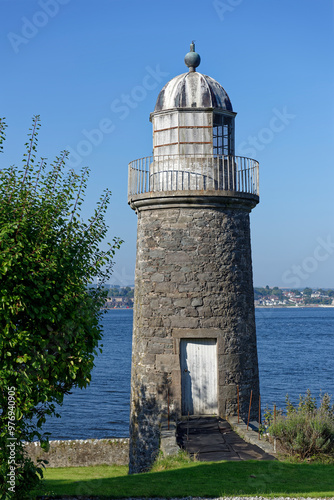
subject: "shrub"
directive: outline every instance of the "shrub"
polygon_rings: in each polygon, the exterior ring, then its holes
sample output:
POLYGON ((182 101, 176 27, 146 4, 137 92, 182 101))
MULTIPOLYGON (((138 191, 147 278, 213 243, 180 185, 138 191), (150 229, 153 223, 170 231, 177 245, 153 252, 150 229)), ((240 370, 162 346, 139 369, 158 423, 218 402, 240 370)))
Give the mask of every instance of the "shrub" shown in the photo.
MULTIPOLYGON (((110 196, 109 190, 102 195, 92 216, 85 223, 80 216, 89 172, 86 168, 79 175, 65 168, 67 153, 63 152, 49 169, 43 159, 36 164, 37 140, 40 119, 35 116, 21 167, 1 168, 0 173, 0 428, 0 498, 24 500, 42 475, 42 467, 34 465, 24 452, 22 441, 40 440, 43 447, 48 447, 48 435, 41 430, 47 415, 56 415, 56 404, 61 404, 65 395, 74 387, 84 388, 89 384, 94 361, 102 335, 100 317, 106 294, 103 285, 111 274, 114 253, 121 243, 116 237, 105 252, 99 249, 107 233, 105 216, 110 196), (90 287, 95 278, 99 280, 99 287, 90 287)), ((5 137, 5 122, 0 118, 0 153, 5 137)))
POLYGON ((286 399, 286 415, 279 415, 275 421, 271 419, 268 431, 271 436, 278 439, 284 451, 290 455, 296 455, 302 459, 311 458, 320 454, 334 455, 334 408, 331 402, 330 397, 327 393, 322 397, 320 406, 318 408, 315 399, 308 390, 305 396, 300 396, 298 407, 293 406, 288 396, 286 399))

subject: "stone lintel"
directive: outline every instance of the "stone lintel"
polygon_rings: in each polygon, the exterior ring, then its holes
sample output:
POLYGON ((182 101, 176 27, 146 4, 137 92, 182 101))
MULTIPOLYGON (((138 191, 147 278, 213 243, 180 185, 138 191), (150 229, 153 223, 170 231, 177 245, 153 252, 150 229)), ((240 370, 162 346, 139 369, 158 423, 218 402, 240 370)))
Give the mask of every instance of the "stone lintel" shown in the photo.
POLYGON ((178 338, 176 339, 185 338, 217 338, 221 336, 223 332, 221 329, 215 328, 172 328, 172 334, 173 338, 178 338))
POLYGON ((200 339, 206 338, 207 339, 217 339, 217 345, 218 353, 222 352, 223 348, 222 344, 223 342, 223 331, 218 328, 172 328, 172 336, 175 340, 175 351, 177 355, 179 355, 180 349, 180 339, 189 339, 193 338, 200 339))

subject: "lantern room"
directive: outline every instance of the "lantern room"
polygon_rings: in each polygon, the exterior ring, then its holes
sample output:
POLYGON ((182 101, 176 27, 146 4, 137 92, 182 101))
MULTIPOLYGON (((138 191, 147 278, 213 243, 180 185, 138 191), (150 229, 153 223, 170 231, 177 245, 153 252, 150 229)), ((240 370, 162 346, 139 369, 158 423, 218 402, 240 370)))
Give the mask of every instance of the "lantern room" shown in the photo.
POLYGON ((154 111, 149 115, 153 126, 153 155, 135 160, 129 164, 129 203, 136 209, 132 202, 138 197, 145 199, 145 193, 150 193, 149 197, 169 197, 170 193, 191 191, 202 192, 216 196, 234 196, 250 198, 258 201, 258 163, 250 158, 235 156, 235 116, 229 96, 221 85, 214 79, 195 70, 200 65, 200 56, 195 51, 195 44, 191 43, 190 50, 184 58, 189 71, 173 78, 163 87, 158 96, 154 111))
POLYGON ((235 152, 234 139, 234 121, 236 114, 233 110, 231 102, 225 90, 217 81, 210 77, 197 72, 196 68, 200 62, 200 57, 195 51, 195 46, 193 42, 190 46, 190 51, 185 57, 185 63, 189 68, 189 72, 176 76, 165 85, 159 94, 154 111, 150 116, 153 126, 153 157, 169 155, 215 155, 234 156, 235 152))

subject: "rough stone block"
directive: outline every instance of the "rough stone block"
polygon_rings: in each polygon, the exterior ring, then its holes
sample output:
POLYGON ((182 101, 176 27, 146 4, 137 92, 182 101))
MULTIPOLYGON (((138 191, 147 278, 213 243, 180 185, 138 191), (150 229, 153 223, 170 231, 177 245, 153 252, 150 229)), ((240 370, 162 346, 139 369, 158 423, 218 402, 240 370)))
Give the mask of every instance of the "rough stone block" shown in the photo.
POLYGON ((165 255, 165 250, 161 249, 154 249, 149 251, 149 258, 152 259, 163 259, 165 255))
POLYGON ((189 273, 193 270, 191 266, 187 265, 183 265, 180 269, 181 272, 185 273, 189 273))
POLYGON ((150 276, 150 280, 153 282, 163 282, 164 280, 164 274, 160 273, 155 273, 150 276))
POLYGON ((194 281, 184 284, 178 285, 178 291, 181 292, 195 293, 201 291, 203 285, 194 281))
POLYGON ((220 323, 219 318, 215 317, 211 317, 209 318, 204 318, 199 320, 199 325, 204 328, 213 327, 219 327, 220 325, 220 323))
POLYGON ((159 293, 160 292, 165 293, 171 291, 173 288, 174 284, 170 282, 156 282, 155 285, 155 292, 159 293))
POLYGON ((187 252, 183 251, 175 251, 171 253, 166 255, 166 262, 170 264, 178 264, 189 263, 189 255, 187 252))
POLYGON ((197 309, 192 307, 187 307, 183 309, 181 309, 181 316, 184 317, 198 317, 199 315, 197 309))
POLYGON ((203 304, 203 299, 201 298, 194 298, 191 302, 191 306, 194 307, 202 306, 203 304))
POLYGON ((147 366, 153 366, 155 365, 156 355, 152 353, 147 353, 142 356, 141 361, 142 366, 146 365, 147 366))
POLYGON ((202 318, 208 318, 212 316, 212 311, 210 307, 198 307, 197 311, 198 311, 199 316, 202 318))
POLYGON ((172 370, 178 369, 179 365, 179 358, 177 355, 169 354, 157 354, 156 359, 156 369, 159 371, 165 372, 169 372, 172 370))
POLYGON ((190 317, 171 316, 170 321, 171 319, 171 328, 176 327, 183 328, 181 327, 188 328, 197 328, 197 327, 199 323, 198 319, 191 317, 190 317))
POLYGON ((175 283, 181 283, 185 282, 185 275, 184 273, 180 271, 178 272, 172 271, 171 274, 171 281, 175 283))
POLYGON ((154 317, 149 319, 149 325, 152 327, 161 327, 163 326, 163 322, 161 317, 154 317))
POLYGON ((178 299, 174 300, 174 304, 173 305, 178 308, 178 307, 182 308, 186 307, 190 305, 191 299, 189 298, 180 298, 182 299, 178 299))

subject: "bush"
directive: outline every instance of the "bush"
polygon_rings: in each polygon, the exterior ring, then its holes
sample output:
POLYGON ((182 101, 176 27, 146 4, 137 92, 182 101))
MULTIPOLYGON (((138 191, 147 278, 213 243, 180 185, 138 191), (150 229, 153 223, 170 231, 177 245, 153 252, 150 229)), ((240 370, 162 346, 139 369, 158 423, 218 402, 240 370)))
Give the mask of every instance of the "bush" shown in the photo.
POLYGON ((286 401, 286 415, 279 415, 275 421, 271 417, 268 431, 271 437, 278 439, 284 451, 292 456, 297 456, 301 459, 307 459, 312 458, 318 455, 334 455, 334 407, 331 403, 330 396, 326 393, 322 398, 318 409, 315 399, 308 390, 305 396, 300 396, 298 407, 293 406, 287 394, 286 401))
MULTIPOLYGON (((34 465, 25 454, 22 441, 30 442, 37 438, 46 450, 49 436, 41 431, 47 416, 57 415, 56 404, 62 404, 63 398, 74 387, 84 388, 89 384, 94 362, 102 335, 101 308, 105 303, 106 290, 102 287, 111 274, 114 254, 121 242, 116 237, 106 251, 99 250, 108 230, 105 219, 110 196, 108 189, 102 195, 92 216, 85 223, 80 216, 89 172, 86 168, 79 175, 65 167, 67 153, 63 151, 49 169, 43 159, 36 164, 37 140, 40 119, 35 116, 21 167, 1 168, 0 173, 0 436, 0 498, 24 500, 42 476, 42 467, 34 465), (90 287, 95 278, 99 283, 99 287, 90 287)), ((0 118, 0 153, 5 137, 5 122, 0 118)))

